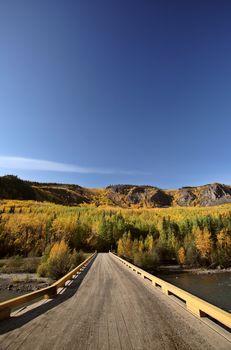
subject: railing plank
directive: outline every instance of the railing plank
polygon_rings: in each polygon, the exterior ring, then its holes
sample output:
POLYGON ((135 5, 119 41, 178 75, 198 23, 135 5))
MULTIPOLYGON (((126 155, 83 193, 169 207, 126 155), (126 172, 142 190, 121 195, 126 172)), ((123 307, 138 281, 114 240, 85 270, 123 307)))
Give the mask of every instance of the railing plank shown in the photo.
POLYGON ((231 329, 231 314, 223 310, 216 306, 209 303, 204 300, 169 283, 143 270, 130 263, 111 252, 108 252, 112 255, 134 271, 142 276, 147 278, 152 281, 153 286, 159 285, 163 292, 168 295, 172 294, 176 296, 185 301, 187 309, 192 313, 200 317, 209 316, 216 320, 227 327, 231 329))
POLYGON ((60 279, 52 284, 52 285, 42 289, 8 300, 5 301, 0 303, 0 321, 10 317, 10 314, 13 308, 23 305, 29 302, 34 300, 35 301, 39 298, 43 297, 46 298, 50 298, 54 297, 57 293, 58 288, 66 286, 65 285, 66 281, 71 280, 73 276, 77 274, 80 270, 89 264, 92 259, 96 256, 97 252, 95 252, 79 265, 60 279))

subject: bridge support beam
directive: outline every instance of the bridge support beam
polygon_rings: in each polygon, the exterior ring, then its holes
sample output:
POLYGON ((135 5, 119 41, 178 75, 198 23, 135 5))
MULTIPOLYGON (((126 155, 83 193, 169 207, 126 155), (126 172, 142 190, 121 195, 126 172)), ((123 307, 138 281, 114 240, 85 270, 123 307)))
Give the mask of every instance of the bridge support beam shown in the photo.
POLYGON ((45 295, 44 294, 44 299, 49 299, 54 298, 57 294, 57 290, 56 286, 52 286, 52 288, 51 286, 45 295))
POLYGON ((0 310, 0 321, 6 319, 10 317, 11 309, 12 308, 7 307, 5 308, 0 310))

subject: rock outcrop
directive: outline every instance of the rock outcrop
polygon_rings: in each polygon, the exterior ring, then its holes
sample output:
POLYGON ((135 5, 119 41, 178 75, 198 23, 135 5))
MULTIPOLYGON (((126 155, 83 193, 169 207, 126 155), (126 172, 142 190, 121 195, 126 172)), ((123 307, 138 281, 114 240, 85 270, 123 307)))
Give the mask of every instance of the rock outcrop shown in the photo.
POLYGON ((94 189, 86 188, 76 185, 49 183, 43 183, 24 181, 12 175, 0 177, 0 199, 14 199, 48 201, 65 205, 72 205, 89 204, 97 206, 105 205, 110 206, 115 206, 123 208, 136 208, 145 207, 147 208, 179 206, 210 206, 231 203, 231 186, 216 183, 195 187, 184 187, 174 190, 165 190, 152 186, 122 185, 112 185, 102 189, 94 189))

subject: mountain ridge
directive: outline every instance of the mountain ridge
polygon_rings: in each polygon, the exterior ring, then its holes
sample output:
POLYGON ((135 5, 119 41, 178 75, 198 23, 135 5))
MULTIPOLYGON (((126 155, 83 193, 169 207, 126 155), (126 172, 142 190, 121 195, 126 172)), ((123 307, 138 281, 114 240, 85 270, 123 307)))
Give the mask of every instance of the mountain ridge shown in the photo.
POLYGON ((23 180, 13 175, 0 176, 0 199, 17 199, 28 200, 47 201, 59 204, 74 206, 76 205, 111 206, 115 206, 123 208, 140 208, 144 207, 149 208, 162 208, 180 206, 184 207, 191 206, 210 206, 222 204, 231 203, 231 186, 214 182, 215 183, 198 186, 184 186, 178 189, 162 189, 158 187, 149 185, 138 185, 124 184, 110 185, 104 188, 87 188, 73 184, 45 183, 23 180))

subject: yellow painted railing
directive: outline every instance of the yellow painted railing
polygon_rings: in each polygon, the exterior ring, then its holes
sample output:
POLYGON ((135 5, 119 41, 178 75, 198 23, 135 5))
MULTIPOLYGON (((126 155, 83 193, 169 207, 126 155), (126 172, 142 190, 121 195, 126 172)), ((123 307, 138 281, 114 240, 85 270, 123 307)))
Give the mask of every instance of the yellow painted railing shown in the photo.
POLYGON ((6 319, 6 318, 10 317, 11 310, 19 306, 21 306, 31 301, 35 301, 36 302, 38 298, 44 297, 45 298, 50 298, 54 297, 57 293, 58 292, 58 288, 66 286, 65 285, 66 281, 71 280, 74 275, 89 264, 92 259, 96 256, 97 252, 95 252, 79 265, 60 279, 53 283, 52 285, 42 289, 8 300, 1 303, 0 304, 0 320, 6 319))
POLYGON ((142 277, 146 278, 152 282, 153 286, 161 288, 163 292, 167 295, 173 295, 179 298, 186 303, 186 306, 189 311, 197 316, 202 317, 209 316, 229 328, 231 328, 231 314, 189 293, 151 274, 143 270, 110 252, 110 254, 122 262, 122 263, 130 268, 142 277))

